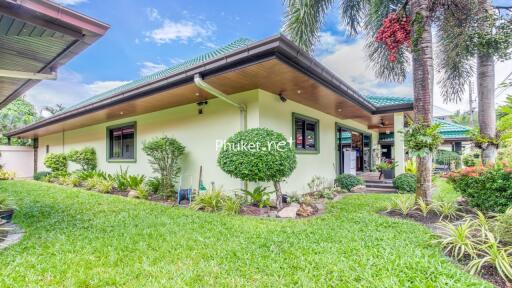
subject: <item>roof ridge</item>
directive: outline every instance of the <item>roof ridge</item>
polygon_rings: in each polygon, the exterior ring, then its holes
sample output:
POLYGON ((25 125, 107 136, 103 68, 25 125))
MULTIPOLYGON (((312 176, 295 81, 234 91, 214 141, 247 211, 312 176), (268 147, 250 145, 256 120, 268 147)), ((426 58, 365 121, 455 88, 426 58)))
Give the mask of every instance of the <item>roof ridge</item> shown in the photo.
POLYGON ((183 70, 193 65, 210 60, 218 56, 225 54, 254 42, 253 40, 245 37, 241 37, 225 45, 218 48, 199 55, 172 66, 167 67, 161 70, 142 77, 116 87, 98 94, 96 94, 66 108, 55 115, 64 113, 89 103, 91 103, 126 89, 130 89, 146 83, 149 81, 157 80, 177 71, 183 70))
POLYGON ((453 127, 457 127, 461 129, 468 130, 472 129, 471 128, 471 127, 463 125, 448 121, 436 118, 433 118, 434 122, 440 122, 442 125, 443 123, 449 125, 453 127))

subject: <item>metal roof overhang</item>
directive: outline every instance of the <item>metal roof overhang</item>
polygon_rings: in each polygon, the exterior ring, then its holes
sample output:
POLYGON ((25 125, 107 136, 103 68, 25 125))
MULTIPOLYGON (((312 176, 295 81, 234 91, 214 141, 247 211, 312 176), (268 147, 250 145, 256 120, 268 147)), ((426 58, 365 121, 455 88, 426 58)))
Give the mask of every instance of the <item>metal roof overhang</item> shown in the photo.
POLYGON ((108 25, 46 0, 1 0, 0 5, 0 69, 3 73, 0 77, 0 109, 24 93, 43 79, 52 79, 52 73, 102 36, 109 29, 108 25))
POLYGON ((359 119, 362 123, 378 124, 383 116, 389 122, 393 122, 393 116, 389 113, 414 110, 412 104, 404 105, 377 107, 373 105, 345 82, 282 35, 277 35, 192 67, 169 76, 113 95, 105 99, 59 114, 8 133, 7 137, 22 137, 26 138, 37 137, 92 125, 196 102, 212 98, 193 85, 193 76, 199 74, 210 84, 228 94, 232 94, 253 89, 262 89, 276 94, 280 93, 287 98, 343 119, 359 119), (300 95, 296 95, 298 90, 305 91, 300 95), (338 112, 340 106, 343 112, 338 112))

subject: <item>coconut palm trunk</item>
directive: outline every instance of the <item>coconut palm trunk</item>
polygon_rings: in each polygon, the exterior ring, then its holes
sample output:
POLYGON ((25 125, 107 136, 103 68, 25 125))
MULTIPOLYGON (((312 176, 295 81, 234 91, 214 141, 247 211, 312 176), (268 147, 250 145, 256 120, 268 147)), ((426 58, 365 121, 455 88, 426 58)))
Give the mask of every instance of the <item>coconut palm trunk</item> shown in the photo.
MULTIPOLYGON (((478 120, 481 134, 487 138, 495 139, 496 135, 496 120, 495 97, 495 77, 494 56, 481 53, 477 55, 477 81, 478 103, 478 120)), ((495 162, 497 151, 497 145, 490 143, 483 146, 482 149, 482 160, 484 164, 495 162)), ((484 13, 493 13, 491 0, 487 0, 483 5, 483 9, 484 13)), ((492 27, 487 28, 492 30, 492 27)))
MULTIPOLYGON (((414 101, 415 121, 426 123, 431 125, 432 121, 433 101, 433 52, 432 35, 430 17, 429 13, 428 0, 411 0, 410 2, 412 15, 417 19, 414 24, 414 28, 412 33, 418 33, 414 31, 422 31, 417 40, 413 54, 413 79, 414 101)), ((428 155, 423 157, 418 157, 417 162, 417 175, 416 198, 431 201, 432 159, 432 155, 428 155)))

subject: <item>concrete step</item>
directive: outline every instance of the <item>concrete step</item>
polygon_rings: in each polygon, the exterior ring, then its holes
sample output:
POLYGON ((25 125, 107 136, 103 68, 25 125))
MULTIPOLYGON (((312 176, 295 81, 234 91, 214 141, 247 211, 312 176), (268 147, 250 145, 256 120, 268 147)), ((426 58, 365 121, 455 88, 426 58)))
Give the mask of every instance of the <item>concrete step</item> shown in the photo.
POLYGON ((366 180, 365 183, 376 184, 374 183, 381 184, 392 184, 392 180, 366 180))
POLYGON ((395 187, 392 184, 388 183, 366 183, 366 187, 369 188, 377 188, 388 189, 392 189, 395 187))
POLYGON ((396 193, 398 192, 397 189, 393 188, 368 188, 367 186, 367 190, 366 193, 396 193))

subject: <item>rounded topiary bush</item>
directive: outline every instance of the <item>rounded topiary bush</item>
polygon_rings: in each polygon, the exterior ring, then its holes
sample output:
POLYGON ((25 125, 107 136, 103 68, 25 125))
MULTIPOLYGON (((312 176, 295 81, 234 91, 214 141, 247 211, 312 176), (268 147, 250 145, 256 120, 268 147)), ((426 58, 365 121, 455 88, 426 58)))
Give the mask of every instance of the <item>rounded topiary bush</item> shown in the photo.
POLYGON ((338 187, 339 187, 348 191, 349 191, 353 188, 360 185, 364 185, 364 181, 360 178, 356 176, 349 174, 341 174, 336 177, 335 181, 338 187))
POLYGON ((283 134, 266 128, 254 128, 243 131, 237 132, 226 141, 220 150, 217 161, 220 168, 226 173, 231 176, 245 181, 256 182, 273 182, 276 190, 276 201, 279 208, 281 205, 281 197, 280 182, 289 177, 296 167, 297 163, 295 152, 291 145, 283 134))
POLYGON ((416 190, 416 175, 411 173, 404 173, 399 175, 393 179, 393 185, 399 190, 397 191, 408 193, 414 193, 416 190))
POLYGON ((67 155, 64 153, 50 153, 45 156, 44 163, 44 165, 51 170, 52 173, 67 173, 68 163, 67 155))

